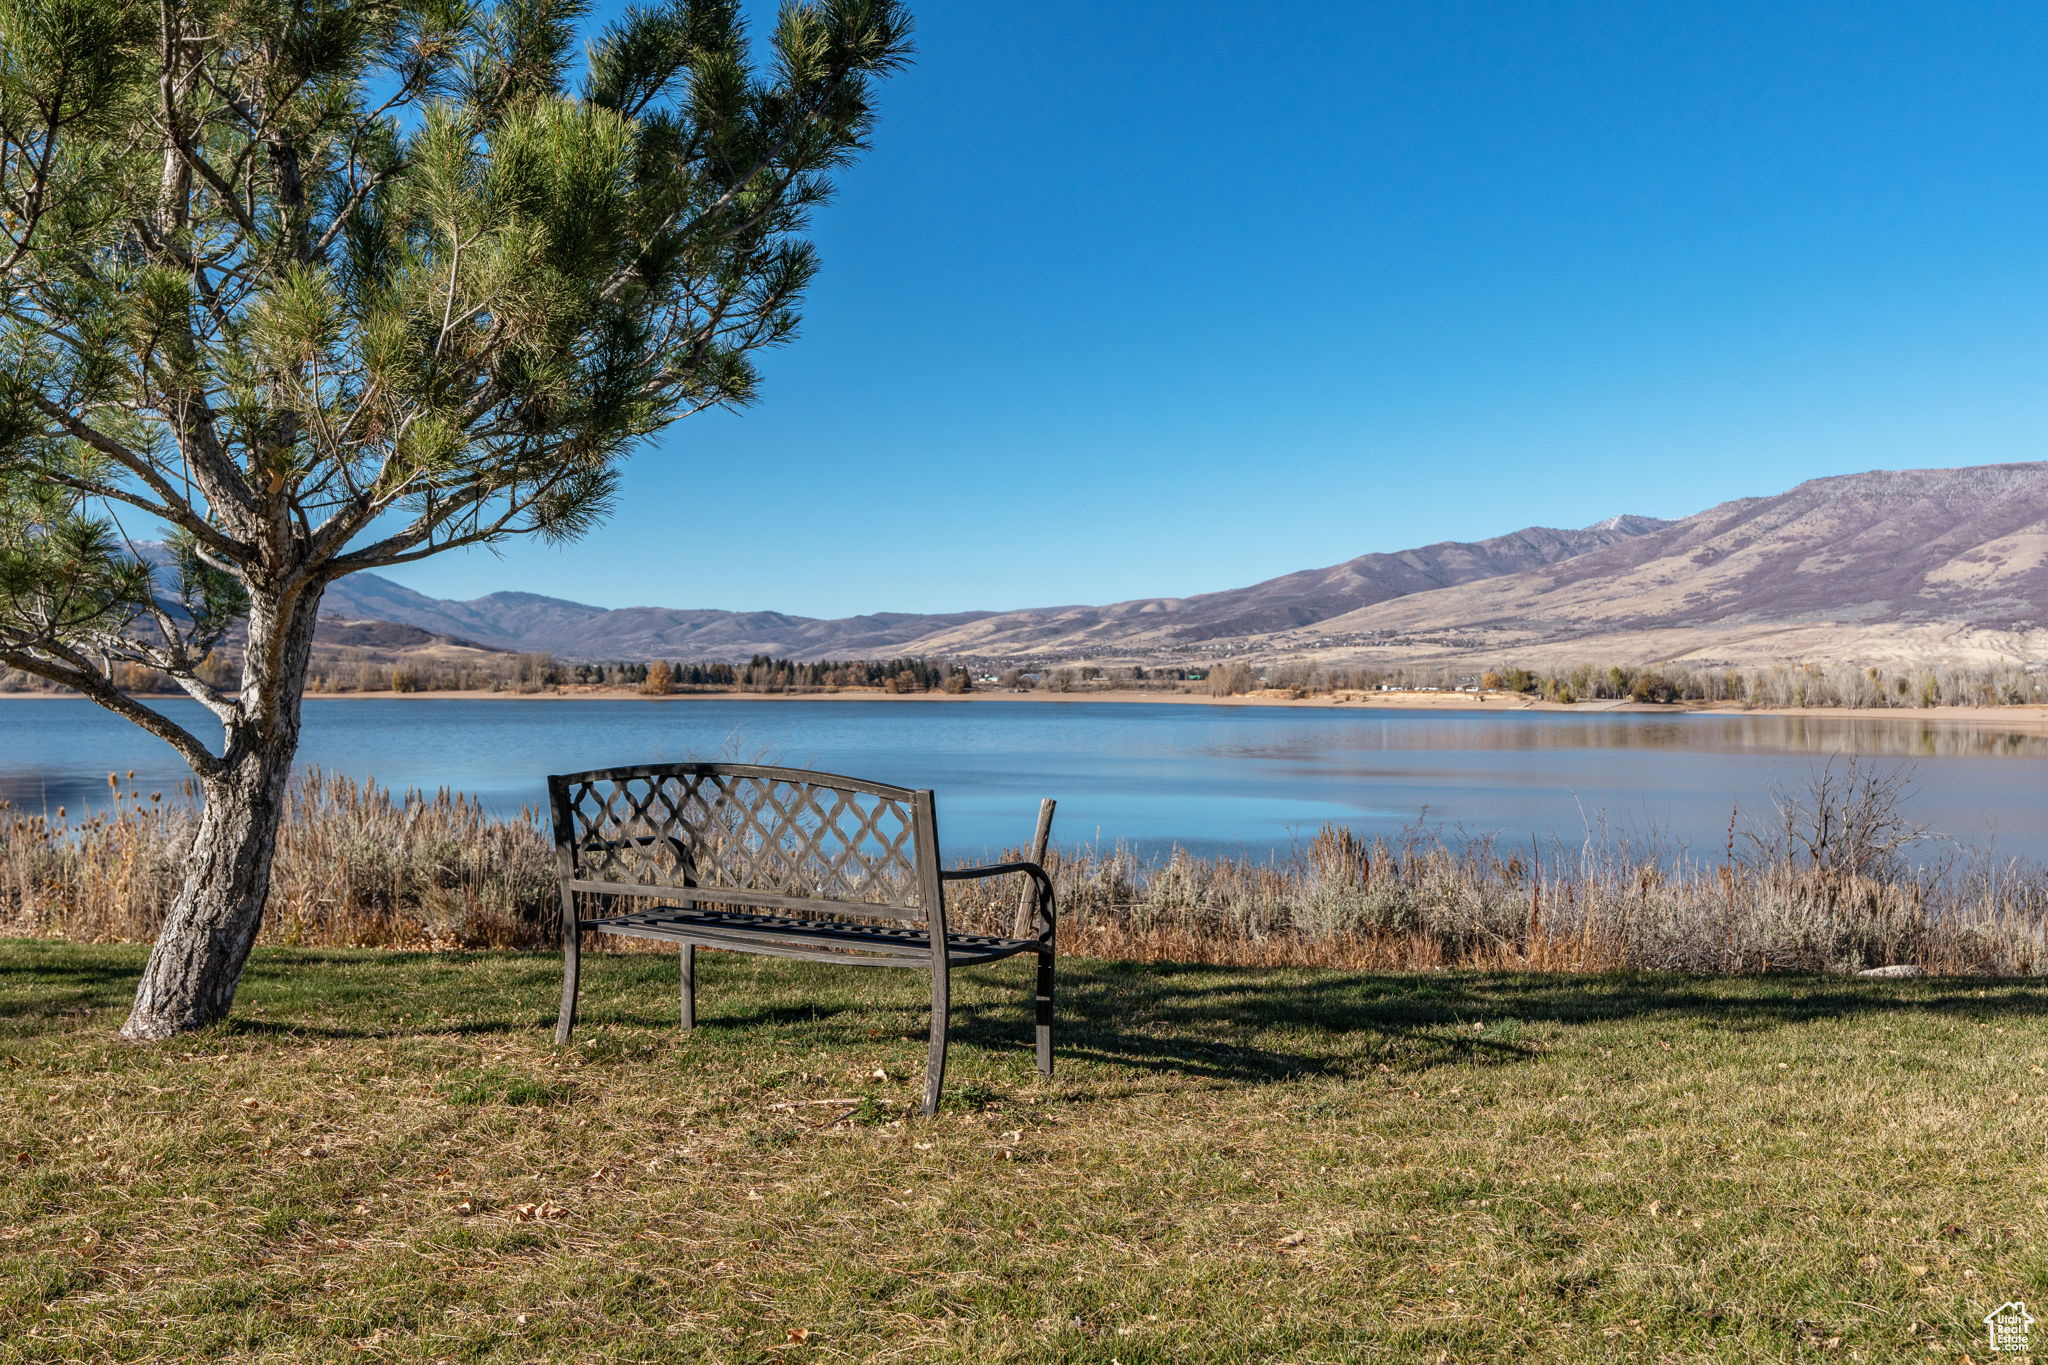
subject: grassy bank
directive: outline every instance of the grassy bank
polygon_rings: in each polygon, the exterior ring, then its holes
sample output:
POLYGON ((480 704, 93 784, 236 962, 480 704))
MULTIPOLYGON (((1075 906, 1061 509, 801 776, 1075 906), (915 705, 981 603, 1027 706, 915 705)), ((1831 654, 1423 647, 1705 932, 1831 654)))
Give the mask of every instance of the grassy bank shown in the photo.
MULTIPOLYGON (((1912 864, 1894 778, 1851 765, 1822 769, 1813 790, 1776 808, 1770 826, 1730 837, 1723 857, 1712 862, 1623 845, 1505 850, 1483 841, 1450 845, 1419 830, 1394 841, 1366 841, 1327 827, 1291 858, 1268 862, 1178 856, 1149 865, 1118 849, 1072 849, 1054 859, 1065 951, 1136 959, 1406 970, 1455 967, 1528 970, 1839 971, 1907 961, 1944 973, 2029 974, 2048 970, 2048 872, 1955 856, 1912 864)), ((317 774, 297 788, 283 832, 264 942, 283 945, 453 948, 546 947, 557 942, 552 853, 535 818, 493 819, 460 795, 404 796, 317 774)), ((0 932, 99 941, 152 939, 175 892, 195 815, 185 802, 132 791, 117 781, 114 808, 79 820, 0 812, 0 932)), ((958 927, 1007 933, 1016 888, 988 882, 951 892, 958 927)))
POLYGON ((672 959, 605 954, 586 969, 586 1029, 566 1053, 548 1043, 554 964, 532 954, 259 949, 234 1023, 158 1048, 112 1041, 141 949, 14 940, 0 949, 0 1360, 1215 1361, 1883 1361, 1983 1354, 1979 1318, 2007 1299, 2048 1297, 2038 1165, 2048 1105, 2048 998, 2025 983, 1453 973, 1418 976, 1080 961, 1065 967, 1060 1074, 1048 1084, 1030 1070, 1023 966, 963 976, 950 1106, 933 1120, 909 1117, 922 1047, 922 984, 912 976, 707 955, 698 1032, 674 1031, 672 959))

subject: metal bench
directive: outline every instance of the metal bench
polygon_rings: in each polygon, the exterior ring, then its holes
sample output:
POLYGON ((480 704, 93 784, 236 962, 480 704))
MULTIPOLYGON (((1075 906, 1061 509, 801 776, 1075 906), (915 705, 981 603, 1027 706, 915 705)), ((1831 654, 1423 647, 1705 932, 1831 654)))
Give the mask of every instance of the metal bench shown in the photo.
POLYGON ((1043 867, 1054 803, 1042 801, 1030 859, 969 868, 941 869, 933 793, 804 770, 721 763, 682 763, 609 769, 548 778, 561 898, 564 981, 556 1042, 568 1043, 576 1019, 582 934, 589 931, 679 943, 682 1027, 695 1024, 695 951, 698 946, 844 964, 914 968, 932 975, 932 1018, 923 1112, 937 1111, 948 1043, 950 972, 1024 953, 1037 954, 1036 1047, 1038 1070, 1050 1076, 1056 917, 1052 882, 1043 867), (1008 874, 1028 877, 1010 938, 951 933, 946 924, 945 883, 1008 874), (591 904, 610 913, 585 915, 591 904))

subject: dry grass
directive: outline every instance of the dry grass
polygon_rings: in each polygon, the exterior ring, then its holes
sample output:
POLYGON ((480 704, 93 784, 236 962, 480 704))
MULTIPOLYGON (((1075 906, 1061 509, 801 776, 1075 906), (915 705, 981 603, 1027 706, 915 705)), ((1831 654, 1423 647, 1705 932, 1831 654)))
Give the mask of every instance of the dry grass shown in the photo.
MULTIPOLYGON (((1524 970, 1840 971, 1893 962, 1918 962, 1939 973, 2032 974, 2048 969, 2048 873, 1967 859, 1917 868, 1905 862, 1878 775, 1853 768, 1823 773, 1810 802, 1788 801, 1774 829, 1731 846, 1716 864, 1621 847, 1505 853, 1482 840, 1454 847, 1418 833, 1402 840, 1365 842, 1338 828, 1324 828, 1294 860, 1276 863, 1177 856, 1151 867, 1122 850, 1072 850, 1054 859, 1065 951, 1130 959, 1407 970, 1459 967, 1524 970)), ((281 842, 264 942, 307 946, 546 947, 556 942, 552 857, 534 815, 494 820, 461 795, 390 792, 316 774, 298 787, 281 842)), ((150 940, 174 892, 194 813, 184 801, 147 801, 117 785, 114 810, 70 823, 0 811, 0 925, 11 932, 95 941, 150 940)), ((1015 886, 966 884, 952 892, 959 927, 1007 933, 1015 886)))
POLYGON ((912 1116, 924 1023, 921 977, 707 954, 700 1030, 674 1030, 674 959, 634 953, 586 958, 585 1028, 566 1052, 549 1043, 555 967, 538 954, 258 949, 234 1023, 157 1047, 114 1041, 141 948, 0 941, 0 1361, 530 1361, 1635 1362, 1987 1360, 1978 1319, 2007 1298, 2048 1298, 2039 1161, 2048 1105, 2048 999, 2028 983, 1485 973, 1386 974, 1070 960, 1063 970, 1060 1074, 1044 1083, 1030 1069, 1026 964, 963 974, 949 1107, 930 1121, 912 1116))
MULTIPOLYGON (((511 820, 489 818, 472 798, 448 791, 396 795, 382 788, 316 772, 295 784, 282 830, 262 942, 283 944, 415 947, 519 947, 554 942, 554 857, 531 811, 511 820)), ((13 931, 94 941, 152 940, 181 882, 183 858, 196 826, 196 807, 181 792, 166 800, 125 786, 111 774, 112 808, 76 819, 20 814, 0 805, 0 923, 13 931)))

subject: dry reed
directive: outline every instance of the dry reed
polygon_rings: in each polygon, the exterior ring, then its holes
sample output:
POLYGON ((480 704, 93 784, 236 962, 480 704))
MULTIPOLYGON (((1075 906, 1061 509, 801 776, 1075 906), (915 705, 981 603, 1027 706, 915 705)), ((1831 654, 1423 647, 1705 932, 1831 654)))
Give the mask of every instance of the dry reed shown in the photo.
MULTIPOLYGON (((1125 849, 1069 850, 1052 856, 1065 952, 1139 959, 1384 969, 1478 967, 1538 970, 1667 969, 1693 972, 1836 971, 1907 961, 1944 973, 2036 974, 2048 969, 2048 869, 1962 857, 1908 867, 1894 842, 1878 847, 1813 844, 1813 828, 1867 832, 1882 823, 1787 805, 1778 835, 1755 835, 1714 862, 1619 846, 1506 854, 1484 839, 1453 846, 1417 830, 1389 842, 1326 826, 1296 857, 1273 862, 1177 854, 1149 865, 1125 849)), ((460 793, 402 794, 315 772, 296 786, 279 846, 264 941, 312 946, 549 947, 556 941, 553 861, 536 813, 497 819, 460 793)), ((72 821, 0 810, 0 932, 89 940, 149 940, 176 891, 197 814, 188 799, 147 799, 114 781, 112 807, 72 821)), ((996 883, 959 885, 951 902, 956 928, 1007 933, 1017 888, 996 883)), ((1830 796, 1853 817, 1895 796, 1853 769, 1830 796)))
MULTIPOLYGON (((492 818, 473 798, 449 791, 397 795, 375 785, 315 772, 294 784, 280 836, 262 941, 312 946, 522 947, 553 941, 553 855, 532 810, 511 819, 492 818)), ((153 939, 181 882, 183 860, 197 826, 198 810, 187 791, 166 800, 125 787, 110 773, 111 806, 76 819, 25 814, 0 805, 0 925, 13 933, 100 941, 153 939)))

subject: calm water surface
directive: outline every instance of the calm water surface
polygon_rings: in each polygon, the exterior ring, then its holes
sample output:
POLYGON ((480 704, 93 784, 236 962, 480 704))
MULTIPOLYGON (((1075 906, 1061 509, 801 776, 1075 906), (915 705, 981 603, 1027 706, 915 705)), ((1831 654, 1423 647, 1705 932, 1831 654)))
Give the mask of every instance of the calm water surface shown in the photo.
MULTIPOLYGON (((1732 809, 1766 815, 1773 784, 1793 789, 1832 754, 1914 765, 1913 814, 1961 843, 2048 860, 2048 739, 1993 728, 1813 717, 1304 709, 1107 703, 400 700, 308 700, 301 762, 398 787, 456 787, 507 813, 542 800, 546 773, 691 757, 777 762, 937 789, 942 841, 955 857, 1026 840, 1040 795, 1059 798, 1058 842, 1127 842, 1150 856, 1178 844, 1199 852, 1285 853, 1328 820, 1371 834, 1394 834, 1419 823, 1450 836, 1581 843, 1589 834, 1644 839, 1716 854, 1725 843, 1732 809)), ((134 770, 144 789, 173 790, 185 770, 163 745, 83 700, 0 699, 0 796, 22 808, 82 810, 106 800, 108 772, 134 770)), ((202 734, 216 733, 196 703, 160 703, 202 734)))

